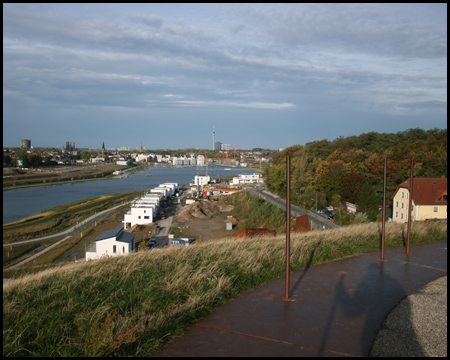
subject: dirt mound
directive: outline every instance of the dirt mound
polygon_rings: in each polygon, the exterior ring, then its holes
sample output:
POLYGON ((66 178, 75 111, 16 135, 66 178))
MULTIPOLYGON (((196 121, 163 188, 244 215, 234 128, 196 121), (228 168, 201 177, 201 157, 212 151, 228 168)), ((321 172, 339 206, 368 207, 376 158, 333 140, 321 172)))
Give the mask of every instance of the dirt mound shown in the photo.
POLYGON ((183 222, 199 220, 207 220, 212 218, 216 214, 233 211, 234 206, 224 201, 198 201, 192 204, 187 205, 181 209, 175 217, 174 221, 179 222, 183 222))

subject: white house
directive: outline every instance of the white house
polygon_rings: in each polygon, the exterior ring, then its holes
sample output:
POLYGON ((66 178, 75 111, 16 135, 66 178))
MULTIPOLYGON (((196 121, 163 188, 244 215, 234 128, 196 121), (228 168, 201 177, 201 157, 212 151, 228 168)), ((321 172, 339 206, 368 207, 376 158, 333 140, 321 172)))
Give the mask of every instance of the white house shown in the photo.
POLYGON ((152 155, 150 154, 140 154, 136 157, 136 161, 143 161, 148 162, 152 159, 152 155))
POLYGON ((174 183, 162 183, 164 184, 160 184, 159 187, 165 187, 169 189, 170 189, 170 196, 174 195, 178 189, 178 184, 174 183))
POLYGON ((86 252, 86 261, 96 259, 107 256, 115 256, 128 254, 135 251, 135 234, 126 232, 125 233, 123 228, 118 228, 103 232, 89 247, 86 252))
POLYGON ((102 157, 98 157, 94 158, 91 158, 90 161, 92 163, 104 163, 105 161, 106 160, 102 157))
POLYGON ((205 156, 203 155, 198 155, 197 158, 197 165, 200 166, 204 166, 206 164, 205 161, 205 156))
POLYGON ((194 185, 198 185, 200 186, 207 185, 210 181, 210 176, 195 176, 194 179, 194 185))
POLYGON ((129 212, 124 215, 124 219, 123 221, 124 225, 124 229, 127 229, 137 224, 140 225, 149 224, 153 223, 154 216, 156 212, 156 204, 144 203, 137 203, 132 206, 129 212))
POLYGON ((169 193, 169 188, 163 187, 157 187, 151 190, 152 193, 160 193, 165 197, 170 195, 168 195, 169 193))
POLYGON ((255 174, 241 174, 236 177, 234 177, 232 181, 232 185, 237 185, 253 183, 262 183, 263 181, 259 174, 253 173, 255 174))

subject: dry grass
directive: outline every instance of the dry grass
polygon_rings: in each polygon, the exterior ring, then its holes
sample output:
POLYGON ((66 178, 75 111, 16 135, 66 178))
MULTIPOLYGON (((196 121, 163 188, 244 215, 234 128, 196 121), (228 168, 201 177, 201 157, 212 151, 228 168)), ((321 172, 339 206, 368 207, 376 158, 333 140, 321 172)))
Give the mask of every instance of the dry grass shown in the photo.
MULTIPOLYGON (((154 353, 169 339, 180 335, 187 326, 212 311, 216 307, 241 293, 282 275, 284 271, 285 236, 273 238, 228 240, 224 239, 183 248, 175 247, 162 250, 141 252, 125 256, 62 266, 14 280, 3 286, 4 343, 3 356, 81 356, 85 355, 146 356, 154 353)), ((317 263, 347 256, 378 247, 380 234, 378 224, 366 224, 322 232, 316 231, 304 234, 293 234, 291 244, 291 265, 293 271, 317 263)), ((423 223, 413 225, 412 242, 446 240, 446 223, 423 223)), ((406 226, 389 223, 386 227, 388 245, 402 245, 406 226)))

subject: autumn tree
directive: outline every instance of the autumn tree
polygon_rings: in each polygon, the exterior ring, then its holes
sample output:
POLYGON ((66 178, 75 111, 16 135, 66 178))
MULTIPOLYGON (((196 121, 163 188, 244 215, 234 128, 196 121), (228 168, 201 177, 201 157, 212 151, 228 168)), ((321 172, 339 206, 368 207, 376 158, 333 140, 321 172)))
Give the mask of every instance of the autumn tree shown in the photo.
POLYGON ((363 176, 359 174, 352 174, 344 178, 343 184, 343 188, 342 186, 343 194, 343 200, 352 203, 356 203, 359 196, 362 188, 367 182, 363 176))

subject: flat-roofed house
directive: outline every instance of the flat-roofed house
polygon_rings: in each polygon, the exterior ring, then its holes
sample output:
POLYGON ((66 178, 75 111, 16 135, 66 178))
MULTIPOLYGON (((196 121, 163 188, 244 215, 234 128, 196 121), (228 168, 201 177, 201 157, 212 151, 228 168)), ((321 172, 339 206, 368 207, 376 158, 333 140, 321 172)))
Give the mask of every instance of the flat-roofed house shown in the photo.
POLYGON ((97 238, 88 248, 86 252, 86 260, 98 259, 102 257, 109 256, 115 256, 128 254, 135 251, 135 234, 126 232, 124 232, 122 227, 107 231, 106 231, 101 234, 97 238))
POLYGON ((392 218, 394 222, 407 222, 410 215, 412 221, 421 221, 431 219, 447 219, 447 178, 413 178, 413 185, 412 208, 408 210, 409 204, 409 188, 410 180, 409 178, 397 187, 393 197, 393 209, 392 218))

